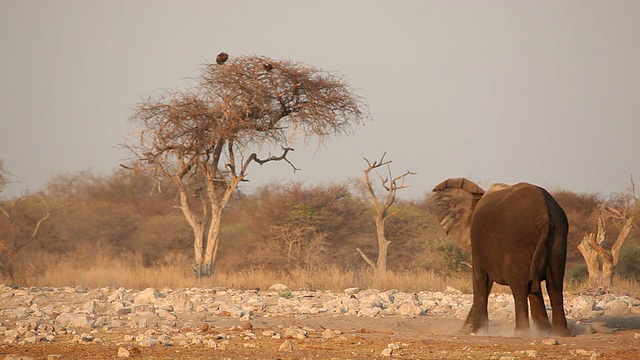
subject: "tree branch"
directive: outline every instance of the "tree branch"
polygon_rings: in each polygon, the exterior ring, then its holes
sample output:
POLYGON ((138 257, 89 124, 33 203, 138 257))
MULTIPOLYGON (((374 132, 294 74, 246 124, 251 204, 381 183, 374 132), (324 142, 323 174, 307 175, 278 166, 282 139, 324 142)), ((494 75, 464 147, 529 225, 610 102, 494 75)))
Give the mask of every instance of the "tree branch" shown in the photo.
POLYGON ((611 255, 603 248, 606 230, 605 226, 604 221, 601 217, 598 220, 598 232, 597 236, 589 236, 588 240, 591 248, 597 252, 602 262, 612 262, 611 255))
MULTIPOLYGON (((290 164, 295 171, 302 170, 295 167, 295 165, 287 159, 287 155, 289 151, 294 151, 294 149, 289 147, 282 147, 283 153, 281 156, 271 156, 265 159, 259 159, 256 153, 252 153, 251 155, 245 164, 246 166, 252 160, 256 162, 261 165, 271 161, 281 161, 283 160, 290 164)), ((243 170, 247 167, 244 165, 243 170)))
POLYGON ((634 217, 630 217, 625 223, 622 228, 611 250, 611 254, 614 266, 616 266, 618 262, 620 257, 620 253, 621 249, 625 242, 631 230, 633 223, 634 217))
POLYGON ((367 255, 362 252, 360 248, 356 247, 356 249, 364 260, 375 270, 373 271, 377 271, 377 266, 367 255))

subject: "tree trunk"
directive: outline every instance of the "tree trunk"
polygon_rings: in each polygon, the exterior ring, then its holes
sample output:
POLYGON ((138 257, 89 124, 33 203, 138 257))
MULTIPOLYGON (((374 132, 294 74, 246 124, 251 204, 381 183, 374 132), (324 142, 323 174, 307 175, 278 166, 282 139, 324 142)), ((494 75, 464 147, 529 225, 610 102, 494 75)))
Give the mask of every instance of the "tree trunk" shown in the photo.
POLYGON ((592 233, 584 236, 578 248, 585 259, 589 273, 589 288, 594 289, 599 287, 608 293, 614 289, 613 280, 614 271, 619 261, 621 248, 629 235, 634 217, 627 219, 611 250, 607 251, 604 247, 606 230, 605 224, 603 218, 598 218, 598 232, 596 236, 592 233))
POLYGON ((221 221, 222 209, 214 204, 212 204, 211 207, 210 222, 206 237, 206 247, 205 249, 203 267, 206 270, 202 277, 209 277, 213 276, 219 243, 219 234, 221 221))
POLYGON ((376 223, 378 243, 378 249, 377 270, 377 275, 383 277, 387 274, 387 259, 388 247, 390 243, 386 238, 384 232, 384 214, 379 214, 381 215, 376 217, 376 223))
POLYGON ((204 262, 204 229, 200 226, 196 227, 192 227, 194 234, 194 272, 197 278, 200 278, 203 271, 202 266, 204 262))
POLYGON ((613 288, 613 276, 614 266, 612 261, 610 257, 602 257, 602 271, 600 275, 600 282, 602 289, 606 292, 610 292, 613 288))
POLYGON ((194 259, 193 270, 196 278, 210 277, 213 275, 215 256, 217 252, 218 242, 218 237, 221 211, 214 211, 218 208, 211 205, 211 212, 207 209, 204 213, 203 217, 199 220, 197 215, 193 212, 189 204, 187 192, 182 187, 180 194, 181 209, 194 234, 194 259))
POLYGON ((589 234, 585 234, 582 240, 578 246, 579 251, 580 251, 584 258, 587 266, 588 274, 588 285, 590 289, 594 289, 598 287, 599 283, 600 272, 599 267, 598 254, 589 244, 589 236, 596 236, 593 233, 589 234))

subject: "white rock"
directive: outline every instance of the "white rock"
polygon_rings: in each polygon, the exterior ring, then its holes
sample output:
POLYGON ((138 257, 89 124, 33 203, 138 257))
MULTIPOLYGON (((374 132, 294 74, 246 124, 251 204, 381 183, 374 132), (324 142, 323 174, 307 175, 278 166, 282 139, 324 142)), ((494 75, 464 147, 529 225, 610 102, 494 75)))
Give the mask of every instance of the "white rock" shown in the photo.
POLYGON ((386 347, 388 348, 383 349, 381 353, 381 356, 386 357, 391 357, 393 354, 393 349, 386 347))
POLYGON ((354 295, 358 293, 361 289, 357 287, 352 287, 354 288, 348 288, 344 290, 344 294, 348 296, 354 295))
POLYGON ((134 299, 134 303, 137 304, 153 304, 155 303, 158 296, 157 290, 153 288, 147 288, 138 294, 134 299))
POLYGON ((284 334, 285 339, 286 338, 303 339, 304 339, 308 337, 307 333, 303 330, 298 328, 291 327, 289 328, 288 328, 284 334))
POLYGON ((294 350, 294 346, 293 345, 289 340, 285 340, 279 347, 279 350, 282 351, 292 352, 294 350))
POLYGON ((333 331, 329 329, 325 329, 322 333, 322 337, 326 339, 336 338, 336 333, 333 331))
POLYGON ((165 303, 167 305, 171 305, 175 311, 193 311, 194 305, 189 295, 182 291, 179 292, 175 292, 171 294, 166 298, 165 303))
POLYGON ((288 289, 288 288, 286 285, 282 284, 275 284, 271 286, 270 285, 269 290, 277 292, 281 292, 288 289))
POLYGON ((118 350, 117 356, 120 357, 129 357, 131 356, 131 352, 127 349, 123 347, 120 347, 118 350))
POLYGON ((361 308, 358 312, 357 315, 361 317, 374 317, 378 315, 382 310, 381 308, 377 307, 369 307, 365 308, 361 308))
POLYGON ((66 327, 86 327, 90 325, 89 316, 86 314, 62 313, 55 319, 59 324, 66 327))
POLYGON ((423 310, 417 305, 412 302, 405 302, 397 310, 400 315, 407 316, 418 316, 422 314, 423 314, 423 310))
POLYGON ((625 315, 629 313, 629 305, 627 301, 621 300, 614 300, 608 303, 603 307, 605 311, 605 315, 625 315))

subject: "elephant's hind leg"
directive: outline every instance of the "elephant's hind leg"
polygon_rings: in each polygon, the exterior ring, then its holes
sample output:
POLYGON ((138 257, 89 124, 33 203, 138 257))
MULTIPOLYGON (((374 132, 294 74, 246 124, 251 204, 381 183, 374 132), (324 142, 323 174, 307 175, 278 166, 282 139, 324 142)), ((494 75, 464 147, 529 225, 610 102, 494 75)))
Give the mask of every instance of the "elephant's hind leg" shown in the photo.
POLYGON ((513 294, 515 305, 515 311, 516 325, 515 329, 516 335, 528 335, 530 329, 529 325, 528 306, 528 286, 525 284, 520 284, 516 285, 510 285, 513 294))
POLYGON ((468 321, 471 316, 471 329, 472 333, 477 334, 480 332, 488 332, 488 297, 492 287, 493 283, 489 278, 488 274, 485 271, 474 268, 473 289, 473 304, 467 320, 468 321))
POLYGON ((542 294, 538 292, 539 293, 529 293, 528 298, 531 310, 531 317, 533 320, 536 330, 546 333, 550 330, 550 325, 544 301, 542 294))
POLYGON ((549 273, 546 285, 549 296, 552 309, 552 334, 559 336, 571 336, 571 333, 568 327, 564 309, 563 298, 563 292, 562 279, 557 279, 553 276, 558 273, 550 272, 549 273))

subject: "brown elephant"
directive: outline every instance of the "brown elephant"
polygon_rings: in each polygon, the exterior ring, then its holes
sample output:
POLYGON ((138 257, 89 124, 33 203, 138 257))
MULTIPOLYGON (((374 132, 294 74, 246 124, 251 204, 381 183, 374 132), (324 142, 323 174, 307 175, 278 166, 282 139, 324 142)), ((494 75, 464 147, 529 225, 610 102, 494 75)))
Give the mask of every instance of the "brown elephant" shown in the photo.
POLYGON ((458 246, 471 250, 473 273, 473 304, 465 323, 465 328, 471 327, 473 333, 488 331, 488 297, 494 282, 510 287, 515 301, 516 333, 525 334, 529 332, 529 304, 536 329, 547 332, 551 330, 554 335, 570 336, 563 306, 563 284, 567 247, 568 222, 564 211, 552 196, 543 188, 527 183, 519 183, 511 186, 504 184, 493 184, 485 191, 473 182, 463 178, 446 179, 435 187, 433 197, 441 222, 447 233, 458 246), (541 281, 545 281, 552 308, 552 325, 550 326, 541 290, 541 281))

